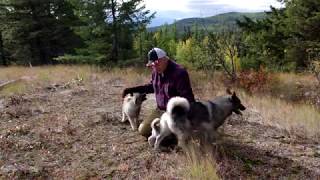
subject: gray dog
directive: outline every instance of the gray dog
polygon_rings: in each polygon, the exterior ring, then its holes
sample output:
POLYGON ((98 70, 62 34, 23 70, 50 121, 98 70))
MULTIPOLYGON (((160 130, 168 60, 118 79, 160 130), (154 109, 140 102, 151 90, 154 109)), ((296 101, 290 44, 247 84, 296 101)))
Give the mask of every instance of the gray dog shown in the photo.
MULTIPOLYGON (((173 133, 177 136, 178 140, 178 145, 184 148, 188 140, 193 133, 203 134, 205 141, 212 141, 217 128, 221 126, 225 122, 226 118, 232 114, 232 112, 242 115, 241 111, 246 109, 234 92, 230 95, 226 96, 218 97, 211 101, 200 101, 189 104, 189 102, 185 98, 179 97, 175 97, 170 99, 167 106, 167 111, 161 116, 160 121, 160 131, 157 136, 154 145, 154 149, 159 149, 159 146, 162 140, 171 133, 173 133)), ((230 93, 230 91, 226 91, 230 93)))
POLYGON ((132 93, 134 94, 127 94, 123 101, 122 112, 122 118, 121 122, 125 122, 127 117, 133 130, 136 130, 137 128, 137 123, 141 108, 142 103, 146 100, 146 94, 136 93, 132 93))

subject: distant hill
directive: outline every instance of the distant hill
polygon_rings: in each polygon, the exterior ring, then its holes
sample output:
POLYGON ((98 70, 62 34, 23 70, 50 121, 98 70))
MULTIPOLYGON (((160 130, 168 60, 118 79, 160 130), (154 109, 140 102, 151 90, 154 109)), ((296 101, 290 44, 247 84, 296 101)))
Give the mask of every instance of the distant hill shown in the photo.
MULTIPOLYGON (((259 19, 263 19, 266 15, 264 12, 250 13, 231 12, 203 18, 188 18, 177 21, 174 23, 166 26, 172 26, 176 23, 177 31, 179 32, 183 32, 185 28, 190 27, 190 28, 197 24, 199 29, 203 29, 205 26, 208 30, 218 32, 223 30, 227 30, 231 28, 236 28, 236 20, 240 20, 244 18, 244 16, 248 17, 255 20, 259 19)), ((152 32, 162 28, 163 27, 167 25, 163 25, 161 26, 151 27, 147 29, 152 32)))

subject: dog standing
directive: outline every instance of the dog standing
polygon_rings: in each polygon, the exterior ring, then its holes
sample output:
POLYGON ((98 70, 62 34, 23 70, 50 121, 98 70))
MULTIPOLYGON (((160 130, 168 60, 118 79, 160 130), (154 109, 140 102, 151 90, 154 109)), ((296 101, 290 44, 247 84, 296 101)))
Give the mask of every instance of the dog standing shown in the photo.
POLYGON ((129 121, 133 131, 137 129, 138 117, 139 117, 142 103, 146 100, 146 94, 136 93, 132 93, 134 94, 127 94, 124 99, 123 101, 122 112, 122 118, 121 122, 125 122, 127 120, 126 117, 127 117, 129 121))
MULTIPOLYGON (((178 145, 185 149, 188 140, 194 132, 198 132, 203 135, 205 141, 212 141, 214 135, 218 127, 219 127, 225 122, 226 118, 232 114, 232 112, 236 113, 241 115, 240 109, 242 111, 246 109, 241 103, 240 99, 236 95, 234 91, 231 95, 219 97, 216 98, 212 101, 199 101, 189 104, 186 98, 178 97, 174 97, 169 100, 167 107, 167 111, 161 116, 160 121, 160 132, 156 138, 155 142, 154 147, 157 151, 162 140, 172 132, 177 136, 178 140, 178 145)), ((231 92, 227 90, 228 93, 231 92)))

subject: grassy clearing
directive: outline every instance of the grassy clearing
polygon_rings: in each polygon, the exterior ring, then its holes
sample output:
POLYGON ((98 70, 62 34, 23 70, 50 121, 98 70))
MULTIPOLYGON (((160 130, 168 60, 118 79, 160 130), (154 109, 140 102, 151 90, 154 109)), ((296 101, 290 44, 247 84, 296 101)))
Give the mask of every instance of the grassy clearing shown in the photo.
MULTIPOLYGON (((139 69, 134 68, 120 69, 112 69, 104 70, 96 67, 86 66, 48 66, 44 67, 36 67, 30 68, 18 67, 0 68, 0 80, 4 82, 16 79, 23 78, 24 80, 15 84, 8 86, 0 91, 0 95, 20 94, 38 87, 44 87, 56 83, 65 83, 77 78, 82 78, 85 82, 98 80, 111 81, 122 80, 125 85, 119 84, 121 86, 133 86, 148 83, 150 79, 150 70, 145 68, 139 69)), ((304 104, 299 104, 289 103, 276 97, 272 97, 259 95, 249 95, 240 90, 236 90, 243 102, 248 108, 251 111, 257 112, 261 118, 263 123, 284 129, 293 134, 297 134, 306 137, 319 139, 320 135, 320 112, 312 106, 304 104)), ((192 149, 187 154, 185 161, 186 164, 182 174, 187 179, 214 179, 218 179, 216 172, 216 166, 213 157, 207 153, 203 153, 196 149, 192 149)), ((203 72, 194 71, 190 71, 190 79, 197 99, 211 99, 219 95, 226 95, 225 91, 226 87, 223 83, 222 79, 224 79, 223 74, 218 72, 210 75, 203 72)), ((314 86, 315 79, 312 75, 279 74, 277 80, 285 86, 277 90, 281 92, 285 90, 290 92, 290 87, 294 87, 298 83, 303 86, 314 86)))
MULTIPOLYGON (((97 67, 87 66, 67 66, 59 65, 57 66, 47 66, 27 68, 25 67, 11 67, 1 68, 0 75, 0 81, 5 82, 11 80, 22 78, 23 80, 5 87, 0 91, 0 95, 5 95, 20 94, 38 87, 42 87, 54 84, 64 83, 81 78, 84 82, 91 81, 98 79, 102 79, 107 81, 112 80, 123 79, 127 87, 148 83, 150 79, 150 70, 145 68, 129 68, 123 69, 117 68, 105 70, 97 67)), ((240 96, 245 104, 251 108, 257 110, 261 115, 264 123, 276 126, 294 133, 298 133, 308 137, 320 137, 317 131, 320 127, 320 115, 318 110, 311 106, 304 104, 298 104, 288 103, 276 97, 265 97, 261 95, 252 95, 250 96, 241 91, 240 96)), ((222 81, 224 77, 223 73, 217 72, 209 75, 206 73, 198 71, 190 71, 190 77, 194 92, 197 99, 210 99, 219 95, 225 95, 225 86, 222 81)), ((274 75, 278 85, 273 87, 274 90, 278 90, 280 96, 285 90, 288 94, 295 91, 295 85, 309 87, 316 86, 316 80, 313 75, 307 74, 306 75, 289 73, 279 73, 274 75), (280 83, 283 87, 278 87, 280 83)))

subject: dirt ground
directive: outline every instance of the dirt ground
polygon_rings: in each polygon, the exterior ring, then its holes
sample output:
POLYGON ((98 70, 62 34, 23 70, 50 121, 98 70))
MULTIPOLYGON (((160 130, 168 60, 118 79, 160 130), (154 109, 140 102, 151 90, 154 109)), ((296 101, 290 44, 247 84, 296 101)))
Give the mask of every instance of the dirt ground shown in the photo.
MULTIPOLYGON (((48 87, 39 87, 33 92, 18 96, 0 97, 0 179, 185 179, 183 172, 185 165, 182 160, 183 152, 154 152, 149 146, 145 138, 132 131, 128 123, 123 124, 119 121, 121 117, 121 100, 120 95, 122 90, 126 85, 120 77, 107 80, 97 80, 85 85, 78 83, 69 84, 65 86, 56 84, 48 87)), ((213 151, 219 176, 224 179, 320 179, 320 145, 312 140, 294 136, 274 127, 263 125, 259 112, 252 108, 248 108, 242 117, 235 115, 231 117, 220 131, 221 135, 213 151)), ((143 104, 142 118, 148 114, 149 110, 155 107, 154 98, 150 95, 148 101, 143 104)))

